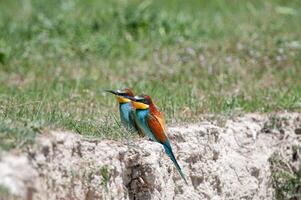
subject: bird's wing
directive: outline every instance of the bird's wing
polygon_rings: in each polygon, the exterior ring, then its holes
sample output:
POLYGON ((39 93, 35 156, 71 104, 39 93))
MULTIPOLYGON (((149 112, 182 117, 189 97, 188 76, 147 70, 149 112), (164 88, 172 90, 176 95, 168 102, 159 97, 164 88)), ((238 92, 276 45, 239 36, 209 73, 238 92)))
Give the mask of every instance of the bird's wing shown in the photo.
POLYGON ((156 118, 159 122, 163 128, 165 132, 165 123, 164 118, 160 111, 158 110, 156 106, 155 105, 155 109, 152 109, 152 112, 151 112, 153 116, 157 117, 156 118))
POLYGON ((164 130, 165 133, 165 122, 164 118, 160 112, 159 112, 155 114, 156 119, 158 120, 164 130))
POLYGON ((156 139, 156 140, 162 144, 164 148, 166 153, 172 161, 176 167, 176 168, 187 185, 187 181, 184 174, 181 169, 174 155, 169 141, 165 133, 163 125, 164 122, 162 118, 161 118, 157 115, 148 114, 146 120, 148 126, 151 131, 156 139))
POLYGON ((168 140, 168 139, 165 133, 164 123, 163 119, 155 115, 149 114, 148 114, 146 118, 146 121, 148 126, 150 130, 151 131, 158 142, 162 143, 168 140))

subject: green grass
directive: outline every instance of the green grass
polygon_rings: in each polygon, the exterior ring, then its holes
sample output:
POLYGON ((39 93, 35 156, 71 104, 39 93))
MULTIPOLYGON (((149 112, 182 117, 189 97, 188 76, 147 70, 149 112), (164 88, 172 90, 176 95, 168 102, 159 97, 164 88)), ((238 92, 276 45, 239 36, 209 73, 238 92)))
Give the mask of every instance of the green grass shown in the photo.
POLYGON ((102 183, 106 190, 107 192, 108 190, 108 186, 107 186, 110 179, 110 174, 108 169, 107 166, 104 166, 100 168, 100 174, 102 178, 102 183))
POLYGON ((8 189, 9 188, 4 187, 6 186, 0 185, 0 198, 5 197, 7 197, 10 193, 8 189))
POLYGON ((44 128, 58 128, 72 130, 84 135, 111 138, 120 138, 122 130, 119 128, 116 102, 112 96, 104 93, 103 90, 130 87, 136 91, 150 94, 164 113, 167 121, 189 121, 197 119, 199 115, 204 113, 259 112, 267 112, 283 110, 300 111, 301 105, 301 26, 301 2, 297 0, 286 1, 282 0, 253 1, 225 0, 207 1, 203 0, 175 1, 168 0, 140 1, 136 0, 116 1, 109 1, 88 0, 84 1, 4 0, 0 2, 0 138, 10 138, 8 143, 1 139, 0 146, 6 149, 19 146, 20 141, 29 141, 40 131, 27 124, 36 124, 44 128))
POLYGON ((275 190, 275 198, 278 200, 299 200, 301 197, 301 165, 296 167, 296 163, 295 162, 295 167, 293 166, 294 162, 301 158, 299 158, 301 150, 301 146, 292 146, 294 154, 298 157, 296 160, 287 160, 278 154, 276 153, 273 154, 270 159, 271 179, 273 187, 275 190))

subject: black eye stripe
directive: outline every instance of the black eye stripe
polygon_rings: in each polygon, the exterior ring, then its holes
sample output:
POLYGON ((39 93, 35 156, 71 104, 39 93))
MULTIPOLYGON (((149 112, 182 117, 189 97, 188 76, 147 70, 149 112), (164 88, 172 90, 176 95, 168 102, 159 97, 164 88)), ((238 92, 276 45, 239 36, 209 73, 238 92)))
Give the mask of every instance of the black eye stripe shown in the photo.
POLYGON ((142 103, 147 104, 149 104, 149 101, 147 99, 143 99, 142 102, 142 103))
POLYGON ((123 93, 118 93, 118 95, 123 96, 127 96, 127 94, 122 92, 123 93))
POLYGON ((142 102, 140 103, 148 104, 149 103, 148 100, 144 99, 138 99, 137 102, 142 102))

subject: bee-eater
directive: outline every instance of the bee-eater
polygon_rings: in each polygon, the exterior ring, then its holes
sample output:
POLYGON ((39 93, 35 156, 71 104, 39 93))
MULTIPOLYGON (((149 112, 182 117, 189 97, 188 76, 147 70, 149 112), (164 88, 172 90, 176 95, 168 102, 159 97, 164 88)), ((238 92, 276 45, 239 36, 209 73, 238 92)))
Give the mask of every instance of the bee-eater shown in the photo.
POLYGON ((184 180, 187 185, 187 183, 186 179, 173 153, 171 145, 169 140, 166 134, 165 125, 164 119, 160 112, 156 107, 149 96, 147 95, 143 95, 140 97, 128 97, 132 100, 132 104, 135 109, 135 121, 140 130, 151 140, 158 142, 162 144, 164 148, 166 153, 172 161, 174 164, 179 173, 184 180))
POLYGON ((140 135, 141 133, 142 132, 138 129, 134 119, 134 110, 132 106, 131 100, 128 98, 126 97, 134 97, 134 95, 132 91, 130 89, 126 88, 125 89, 114 91, 110 90, 106 90, 106 91, 115 95, 119 104, 119 110, 121 122, 128 130, 133 131, 137 131, 140 135))

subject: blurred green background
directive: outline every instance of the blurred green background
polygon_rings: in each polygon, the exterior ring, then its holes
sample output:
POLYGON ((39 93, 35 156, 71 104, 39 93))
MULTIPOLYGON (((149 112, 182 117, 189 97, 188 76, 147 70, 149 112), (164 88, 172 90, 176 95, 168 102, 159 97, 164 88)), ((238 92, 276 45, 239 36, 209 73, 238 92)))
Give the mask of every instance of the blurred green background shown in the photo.
POLYGON ((21 147, 33 140, 36 134, 46 129, 58 128, 72 130, 84 135, 109 138, 119 138, 124 133, 119 124, 117 104, 113 96, 103 93, 103 89, 115 89, 129 87, 140 93, 146 93, 152 96, 154 101, 163 112, 168 122, 195 121, 203 114, 217 114, 228 115, 232 113, 288 111, 301 111, 301 0, 254 0, 250 1, 230 0, 197 1, 165 0, 142 1, 132 0, 108 1, 90 0, 82 1, 76 0, 54 1, 38 0, 0 0, 0 145, 2 149, 21 147))

